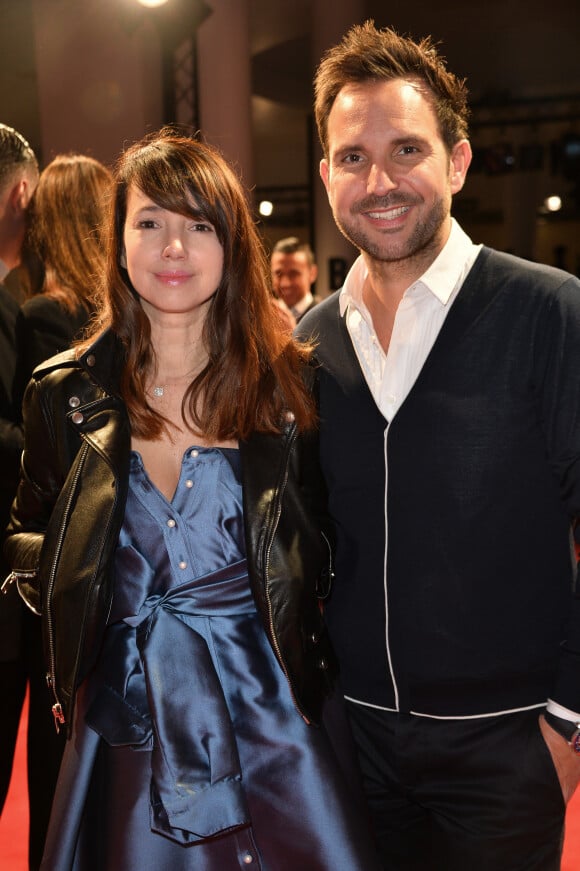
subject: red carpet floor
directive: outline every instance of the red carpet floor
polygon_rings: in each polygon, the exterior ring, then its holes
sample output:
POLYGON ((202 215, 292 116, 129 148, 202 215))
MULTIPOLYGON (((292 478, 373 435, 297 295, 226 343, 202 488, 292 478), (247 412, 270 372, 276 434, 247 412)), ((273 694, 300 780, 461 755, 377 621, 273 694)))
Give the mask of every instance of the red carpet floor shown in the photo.
MULTIPOLYGON (((27 846, 28 814, 26 792, 26 773, 25 740, 26 719, 24 716, 20 729, 17 748, 17 756, 9 793, 4 811, 0 819, 0 870, 5 871, 28 871, 27 858, 27 846)), ((570 804, 568 811, 563 861, 561 871, 580 871, 580 789, 570 804)))

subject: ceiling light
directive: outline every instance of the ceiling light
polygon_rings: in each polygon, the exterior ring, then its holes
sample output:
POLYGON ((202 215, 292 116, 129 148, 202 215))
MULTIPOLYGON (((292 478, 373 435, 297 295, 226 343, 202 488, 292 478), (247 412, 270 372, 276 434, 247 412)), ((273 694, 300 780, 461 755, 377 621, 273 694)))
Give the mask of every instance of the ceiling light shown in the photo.
POLYGON ((262 200, 259 205, 259 212, 262 216, 267 217, 271 216, 273 211, 273 202, 266 200, 262 200))
POLYGON ((141 5, 152 8, 164 5, 169 0, 137 0, 141 5))
POLYGON ((554 212, 559 211, 562 207, 562 201, 560 197, 556 195, 553 195, 546 198, 544 202, 546 209, 550 212, 554 212))

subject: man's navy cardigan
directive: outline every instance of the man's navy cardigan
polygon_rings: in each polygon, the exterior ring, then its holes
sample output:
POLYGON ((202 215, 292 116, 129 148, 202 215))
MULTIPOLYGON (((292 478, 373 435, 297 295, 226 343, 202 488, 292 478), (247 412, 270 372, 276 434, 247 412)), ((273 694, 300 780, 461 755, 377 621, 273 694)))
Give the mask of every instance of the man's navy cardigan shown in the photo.
POLYGON ((339 658, 345 695, 373 706, 437 716, 466 716, 506 711, 544 704, 548 696, 574 711, 580 711, 580 601, 573 598, 574 576, 570 540, 570 521, 580 514, 580 281, 566 273, 483 248, 470 272, 411 391, 390 423, 379 413, 362 374, 338 304, 338 293, 321 303, 300 323, 299 335, 318 339, 322 464, 329 490, 330 510, 337 527, 336 577, 326 615, 339 658))

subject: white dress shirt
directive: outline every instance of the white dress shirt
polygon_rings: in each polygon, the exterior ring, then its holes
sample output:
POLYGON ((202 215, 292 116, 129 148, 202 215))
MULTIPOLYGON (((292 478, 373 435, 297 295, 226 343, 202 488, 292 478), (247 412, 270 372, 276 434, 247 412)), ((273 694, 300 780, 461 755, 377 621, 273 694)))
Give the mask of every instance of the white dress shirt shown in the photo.
POLYGON ((312 303, 314 299, 313 295, 309 290, 295 305, 291 307, 291 311, 295 318, 298 319, 304 314, 312 303))
POLYGON ((474 243, 453 219, 451 232, 443 249, 424 274, 406 290, 397 309, 388 352, 384 352, 375 332, 371 316, 363 300, 363 289, 368 271, 362 255, 358 257, 348 274, 340 298, 340 311, 342 316, 347 309, 346 324, 363 373, 378 408, 387 420, 391 421, 413 385, 437 337, 450 308, 482 246, 474 243))

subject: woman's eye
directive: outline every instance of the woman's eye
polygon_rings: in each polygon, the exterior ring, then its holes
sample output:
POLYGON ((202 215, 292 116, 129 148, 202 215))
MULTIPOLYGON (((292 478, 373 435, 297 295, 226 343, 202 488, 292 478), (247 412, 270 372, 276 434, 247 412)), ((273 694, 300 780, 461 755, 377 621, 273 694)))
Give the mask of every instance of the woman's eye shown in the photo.
POLYGON ((210 224, 206 223, 195 223, 191 226, 193 230, 199 232, 212 232, 213 228, 210 224))
POLYGON ((156 227, 156 225, 155 221, 149 219, 139 220, 137 227, 141 229, 151 229, 156 227))

